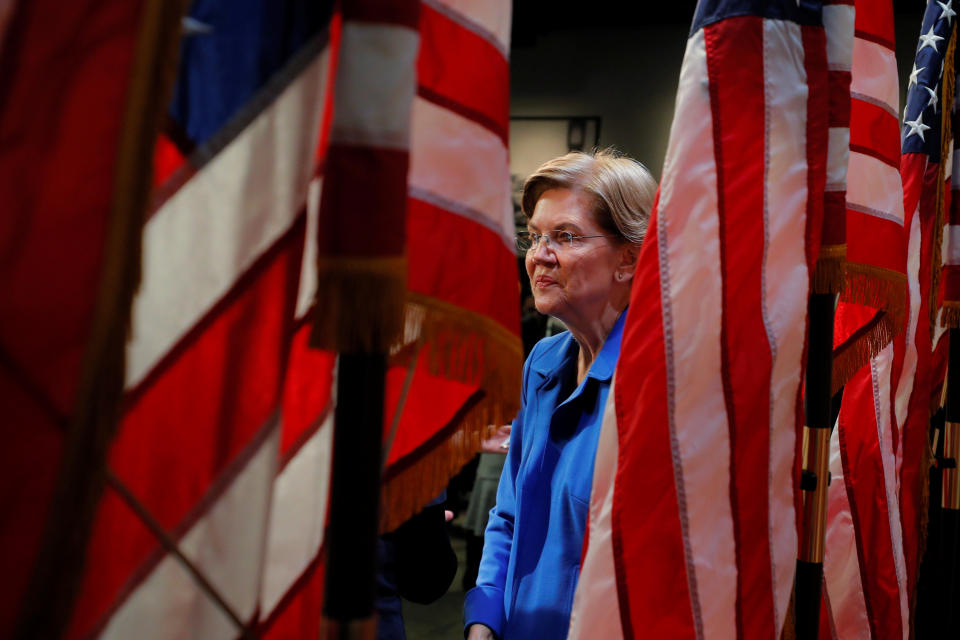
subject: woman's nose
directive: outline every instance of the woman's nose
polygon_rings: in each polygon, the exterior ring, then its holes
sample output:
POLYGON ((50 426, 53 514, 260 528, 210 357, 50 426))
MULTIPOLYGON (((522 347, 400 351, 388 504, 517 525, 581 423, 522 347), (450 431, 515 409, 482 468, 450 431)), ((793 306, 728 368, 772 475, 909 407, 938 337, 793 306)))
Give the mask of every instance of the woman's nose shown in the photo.
POLYGON ((550 244, 549 236, 544 235, 530 250, 532 256, 535 260, 540 262, 552 260, 554 257, 553 248, 550 244))

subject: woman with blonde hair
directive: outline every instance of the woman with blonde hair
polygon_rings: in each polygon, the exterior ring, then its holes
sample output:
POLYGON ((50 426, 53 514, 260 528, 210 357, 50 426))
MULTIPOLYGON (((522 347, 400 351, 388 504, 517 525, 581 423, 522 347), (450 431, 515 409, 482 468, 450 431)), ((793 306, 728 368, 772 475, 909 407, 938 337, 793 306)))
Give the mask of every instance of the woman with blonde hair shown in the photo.
POLYGON ((521 205, 528 220, 527 230, 518 234, 518 246, 526 252, 525 265, 538 311, 560 319, 570 330, 539 341, 524 365, 521 410, 513 423, 507 460, 499 483, 496 506, 491 510, 476 587, 467 594, 464 607, 465 632, 469 639, 565 639, 579 570, 593 474, 593 465, 603 412, 618 355, 634 271, 656 190, 656 182, 642 164, 610 151, 591 153, 572 152, 543 164, 525 183, 521 205))

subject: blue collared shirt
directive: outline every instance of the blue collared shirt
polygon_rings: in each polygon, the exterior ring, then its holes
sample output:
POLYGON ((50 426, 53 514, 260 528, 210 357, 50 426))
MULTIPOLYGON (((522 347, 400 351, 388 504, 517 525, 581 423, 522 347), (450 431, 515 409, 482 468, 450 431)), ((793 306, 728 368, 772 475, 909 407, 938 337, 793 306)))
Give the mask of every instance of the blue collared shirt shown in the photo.
POLYGON ((504 640, 536 638, 546 640, 566 638, 575 588, 579 574, 582 546, 587 521, 595 454, 605 405, 618 356, 626 312, 622 312, 581 384, 576 384, 578 346, 568 331, 538 342, 524 365, 522 407, 511 432, 510 447, 498 489, 497 503, 490 513, 476 588, 467 593, 464 606, 465 630, 473 623, 485 624, 504 640))

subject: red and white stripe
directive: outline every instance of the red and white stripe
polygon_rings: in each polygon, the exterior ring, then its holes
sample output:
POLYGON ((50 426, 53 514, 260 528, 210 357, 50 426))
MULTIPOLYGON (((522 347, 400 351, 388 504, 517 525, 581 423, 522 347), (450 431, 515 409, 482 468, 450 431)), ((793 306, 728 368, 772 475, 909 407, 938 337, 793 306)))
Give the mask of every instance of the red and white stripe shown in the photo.
POLYGON ((825 115, 808 118, 808 106, 827 92, 826 47, 822 29, 754 17, 734 17, 706 27, 689 38, 681 72, 676 111, 654 218, 641 255, 614 388, 605 418, 596 465, 587 545, 571 623, 571 637, 747 638, 778 636, 786 613, 796 558, 793 474, 810 263, 807 258, 808 191, 826 171, 827 132, 808 131, 810 121, 826 121, 825 115), (608 583, 595 591, 594 585, 613 563, 617 597, 608 583), (822 133, 822 144, 807 143, 822 133))
MULTIPOLYGON (((329 56, 326 51, 319 55, 232 141, 151 214, 144 231, 143 278, 134 306, 131 341, 128 347, 125 414, 110 453, 110 470, 146 509, 242 621, 248 624, 272 602, 288 574, 272 565, 292 566, 297 551, 315 543, 317 528, 302 527, 305 519, 325 517, 323 473, 304 480, 304 463, 288 462, 278 476, 283 429, 281 403, 294 322, 305 235, 304 207, 318 139, 329 56), (299 491, 289 487, 298 477, 303 482, 299 491)), ((164 551, 126 503, 108 487, 96 518, 84 584, 69 637, 236 638, 237 627, 201 588, 176 557, 164 551)), ((298 450, 303 459, 318 459, 327 428, 298 450)))
POLYGON ((829 121, 829 136, 824 206, 824 222, 821 244, 836 247, 845 244, 847 171, 850 143, 850 88, 855 12, 852 0, 836 0, 824 4, 822 13, 827 46, 828 77, 830 96, 829 121))
POLYGON ((889 345, 849 380, 844 391, 843 404, 833 440, 838 450, 831 458, 831 469, 835 482, 829 489, 828 521, 824 565, 824 580, 836 637, 841 640, 849 638, 908 638, 910 629, 908 591, 900 515, 898 479, 894 449, 895 427, 893 416, 891 376, 894 365, 894 345, 889 345))

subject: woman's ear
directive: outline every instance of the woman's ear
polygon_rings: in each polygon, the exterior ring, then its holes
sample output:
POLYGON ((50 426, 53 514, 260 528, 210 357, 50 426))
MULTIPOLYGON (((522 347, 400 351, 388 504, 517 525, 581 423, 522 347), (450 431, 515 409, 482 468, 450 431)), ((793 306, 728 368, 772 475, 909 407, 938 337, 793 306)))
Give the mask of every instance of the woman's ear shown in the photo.
POLYGON ((623 274, 624 279, 629 280, 631 279, 637 266, 640 249, 640 247, 631 243, 625 243, 620 250, 619 262, 617 266, 617 273, 623 274))

